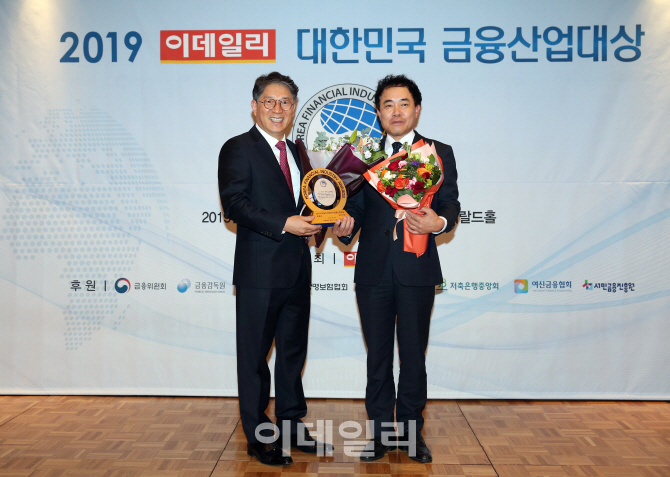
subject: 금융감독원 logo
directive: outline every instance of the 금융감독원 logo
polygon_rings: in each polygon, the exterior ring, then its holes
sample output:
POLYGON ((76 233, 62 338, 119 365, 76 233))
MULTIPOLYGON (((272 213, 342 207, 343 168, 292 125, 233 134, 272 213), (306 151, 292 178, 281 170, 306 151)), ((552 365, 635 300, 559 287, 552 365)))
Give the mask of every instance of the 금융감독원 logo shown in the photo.
POLYGON ((370 136, 379 138, 383 135, 376 113, 374 102, 375 90, 362 85, 350 84, 339 84, 324 89, 315 94, 305 103, 297 114, 291 134, 291 140, 301 139, 309 149, 313 144, 318 132, 323 132, 330 137, 349 135, 355 130, 361 131, 366 129, 370 129, 370 136))
POLYGON ((119 278, 115 283, 115 290, 119 293, 126 293, 130 290, 131 286, 131 283, 125 278, 119 278))
POLYGON ((588 280, 585 280, 585 283, 581 286, 586 290, 593 290, 593 283, 589 283, 588 280))
POLYGON ((178 284, 177 288, 180 293, 184 293, 191 287, 191 283, 189 279, 184 279, 178 284))
POLYGON ((522 279, 516 279, 514 282, 514 292, 517 293, 528 293, 528 280, 522 279))

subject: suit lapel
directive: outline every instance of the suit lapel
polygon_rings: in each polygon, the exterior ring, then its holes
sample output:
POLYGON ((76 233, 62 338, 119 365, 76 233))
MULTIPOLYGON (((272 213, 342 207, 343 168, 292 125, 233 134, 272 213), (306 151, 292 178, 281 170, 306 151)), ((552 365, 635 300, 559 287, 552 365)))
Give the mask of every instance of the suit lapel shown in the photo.
POLYGON ((421 140, 423 140, 427 143, 428 141, 415 130, 415 136, 414 134, 413 145, 421 140))
POLYGON ((271 147, 265 139, 256 128, 256 126, 252 126, 250 133, 255 142, 256 150, 265 170, 270 174, 274 176, 276 180, 283 184, 286 195, 292 202, 296 202, 291 195, 283 172, 273 152, 271 147))
POLYGON ((298 194, 297 210, 300 210, 304 204, 300 188, 301 188, 302 179, 305 173, 302 167, 301 162, 299 159, 297 148, 295 144, 287 139, 286 142, 290 150, 299 172, 299 176, 298 187, 299 187, 298 194))

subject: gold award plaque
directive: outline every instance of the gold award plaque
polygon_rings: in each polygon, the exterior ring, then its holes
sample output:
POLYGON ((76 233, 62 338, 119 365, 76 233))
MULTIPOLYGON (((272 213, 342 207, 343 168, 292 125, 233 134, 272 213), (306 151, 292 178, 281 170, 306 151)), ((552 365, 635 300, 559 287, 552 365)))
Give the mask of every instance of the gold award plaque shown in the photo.
POLYGON ((311 223, 316 225, 331 226, 337 221, 348 215, 343 209, 346 203, 347 194, 345 185, 337 174, 327 169, 320 168, 312 170, 305 175, 301 184, 301 195, 307 206, 311 211, 315 218, 311 223))

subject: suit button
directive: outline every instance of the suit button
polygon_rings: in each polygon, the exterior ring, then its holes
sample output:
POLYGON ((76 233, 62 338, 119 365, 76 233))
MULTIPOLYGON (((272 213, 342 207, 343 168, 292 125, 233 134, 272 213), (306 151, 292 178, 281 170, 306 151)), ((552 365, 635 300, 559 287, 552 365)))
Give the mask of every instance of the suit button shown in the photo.
POLYGON ((387 235, 390 235, 390 230, 386 230, 384 233, 387 235))

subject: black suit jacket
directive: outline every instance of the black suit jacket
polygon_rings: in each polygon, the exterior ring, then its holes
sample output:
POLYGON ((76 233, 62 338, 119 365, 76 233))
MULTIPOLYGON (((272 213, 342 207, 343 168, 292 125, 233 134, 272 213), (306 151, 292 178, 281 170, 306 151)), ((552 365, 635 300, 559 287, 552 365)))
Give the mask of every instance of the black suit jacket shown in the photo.
MULTIPOLYGON (((401 284, 407 286, 430 286, 442 283, 442 274, 434 234, 428 234, 428 249, 422 256, 417 258, 415 253, 404 252, 403 223, 397 223, 397 240, 393 242, 393 229, 396 224, 395 211, 381 195, 367 183, 359 193, 348 199, 345 209, 356 220, 352 236, 339 239, 348 245, 358 231, 362 229, 357 253, 354 282, 361 285, 376 285, 380 282, 387 260, 391 260, 395 274, 401 284)), ((448 145, 425 138, 415 131, 414 143, 422 139, 435 145, 436 151, 442 160, 444 180, 438 191, 433 197, 431 207, 438 215, 447 219, 447 226, 444 232, 448 232, 454 228, 460 212, 460 204, 458 200, 457 173, 452 148, 448 145)), ((386 136, 381 144, 384 149, 386 136)))
MULTIPOLYGON (((220 196, 225 216, 237 223, 237 232, 233 279, 233 285, 261 288, 290 288, 297 282, 305 243, 302 238, 282 231, 288 217, 298 214, 303 205, 302 199, 296 204, 289 190, 285 177, 269 144, 254 125, 248 132, 229 139, 220 150, 218 175, 220 196)), ((300 165, 295 145, 287 139, 287 143, 300 172, 300 180, 304 174, 300 165)))

